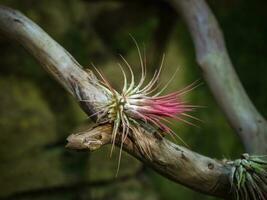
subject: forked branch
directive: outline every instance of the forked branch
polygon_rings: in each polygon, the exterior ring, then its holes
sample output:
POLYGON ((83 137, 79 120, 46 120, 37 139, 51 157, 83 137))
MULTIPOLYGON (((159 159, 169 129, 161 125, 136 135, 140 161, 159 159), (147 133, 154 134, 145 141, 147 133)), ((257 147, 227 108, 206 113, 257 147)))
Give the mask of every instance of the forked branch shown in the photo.
MULTIPOLYGON (((0 7, 0 31, 24 46, 40 63, 69 93, 73 95, 87 114, 90 115, 98 112, 98 106, 95 102, 107 102, 107 95, 103 89, 99 87, 98 80, 91 71, 84 71, 75 59, 62 47, 57 43, 38 26, 29 19, 19 12, 9 8, 4 7, 0 7), (81 101, 80 95, 87 101, 81 101)), ((142 130, 144 140, 142 141, 136 141, 135 135, 129 135, 123 146, 124 150, 143 162, 147 164, 164 176, 176 182, 184 185, 201 192, 215 196, 229 199, 231 186, 229 177, 233 172, 233 163, 218 161, 198 154, 164 139, 155 136, 154 133, 142 130), (143 149, 143 141, 146 141, 151 152, 149 157, 143 149)), ((95 150, 106 144, 111 143, 111 136, 112 128, 110 124, 104 124, 89 130, 85 130, 77 134, 71 135, 68 139, 68 148, 95 150)), ((122 144, 117 137, 116 144, 122 144)))
MULTIPOLYGON (((123 149, 136 158, 151 167, 159 173, 175 182, 179 183, 198 191, 211 195, 225 198, 229 197, 230 193, 229 175, 231 171, 231 166, 224 162, 212 159, 194 152, 184 147, 175 144, 163 138, 161 139, 157 138, 154 134, 143 131, 142 133, 143 141, 137 141, 134 134, 130 135, 124 143, 123 145, 123 149), (143 150, 142 147, 151 149, 151 154, 147 155, 143 150), (141 144, 145 141, 145 143, 141 144)), ((98 149, 107 144, 111 144, 112 140, 111 135, 112 127, 109 123, 89 129, 79 130, 78 132, 69 136, 67 147, 72 149, 93 151, 98 149)), ((120 137, 116 137, 116 143, 119 147, 121 143, 120 137)))

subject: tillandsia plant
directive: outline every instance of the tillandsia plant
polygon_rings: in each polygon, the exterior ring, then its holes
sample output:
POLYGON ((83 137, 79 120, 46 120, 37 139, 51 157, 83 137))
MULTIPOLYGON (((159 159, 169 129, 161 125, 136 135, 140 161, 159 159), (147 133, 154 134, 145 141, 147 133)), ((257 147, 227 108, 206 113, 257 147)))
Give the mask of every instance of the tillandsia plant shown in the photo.
POLYGON ((247 154, 243 154, 241 158, 234 161, 227 162, 232 166, 230 177, 230 181, 232 188, 232 192, 235 200, 267 200, 267 163, 266 156, 251 156, 247 154))
MULTIPOLYGON (((173 79, 178 70, 178 68, 170 80, 160 90, 158 84, 164 61, 164 56, 163 56, 160 67, 155 72, 151 80, 147 82, 146 77, 147 74, 145 56, 143 61, 141 52, 137 42, 133 39, 137 48, 140 61, 141 71, 141 77, 137 84, 132 68, 123 56, 121 56, 122 60, 129 70, 132 79, 128 81, 127 77, 122 65, 118 64, 122 72, 124 83, 121 92, 115 90, 101 72, 95 66, 95 68, 101 79, 99 82, 99 86, 105 91, 108 97, 108 101, 104 104, 98 107, 99 111, 92 115, 100 114, 101 118, 106 118, 108 122, 113 124, 111 153, 112 153, 117 136, 120 135, 121 146, 120 150, 119 161, 120 162, 122 145, 130 134, 134 135, 138 145, 140 141, 144 140, 142 136, 142 127, 144 130, 147 126, 154 127, 162 132, 179 138, 166 123, 171 123, 169 119, 171 119, 193 125, 195 125, 185 118, 190 118, 194 120, 200 120, 188 113, 194 110, 197 106, 189 104, 182 100, 182 97, 187 93, 199 85, 199 81, 196 81, 182 89, 166 95, 162 95, 163 91, 167 88, 169 84, 173 79)), ((148 147, 150 145, 140 145, 140 150, 150 158, 151 153, 148 147)), ((81 100, 86 102, 86 99, 81 100)))

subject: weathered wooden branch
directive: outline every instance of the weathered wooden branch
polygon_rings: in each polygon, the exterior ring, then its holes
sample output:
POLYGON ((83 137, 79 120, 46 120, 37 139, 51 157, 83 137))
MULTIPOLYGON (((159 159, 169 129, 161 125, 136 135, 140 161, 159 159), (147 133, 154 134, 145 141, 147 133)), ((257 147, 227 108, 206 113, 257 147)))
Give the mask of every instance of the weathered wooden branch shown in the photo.
MULTIPOLYGON (((79 94, 82 94, 87 100, 87 102, 79 102, 86 113, 89 115, 97 111, 96 102, 106 102, 107 98, 104 92, 96 83, 98 81, 91 71, 85 72, 74 58, 63 48, 49 36, 37 25, 18 11, 5 7, 0 7, 0 31, 4 33, 11 38, 17 41, 24 46, 59 83, 79 101, 79 94)), ((230 184, 228 178, 231 169, 229 165, 225 163, 200 155, 180 146, 174 144, 164 139, 157 139, 152 133, 143 132, 145 141, 148 143, 152 153, 152 157, 147 157, 140 148, 142 141, 135 141, 134 138, 128 138, 123 147, 126 151, 138 159, 147 164, 167 178, 201 192, 220 197, 227 198, 230 191, 230 184)), ((68 147, 75 149, 84 149, 95 150, 106 144, 110 143, 111 135, 111 124, 105 124, 97 127, 91 130, 87 130, 78 134, 71 135, 68 139, 68 147)))
MULTIPOLYGON (((9 8, 4 7, 0 7, 0 30, 11 38, 15 39, 27 49, 60 84, 75 97, 85 112, 89 115, 98 111, 97 103, 107 103, 107 96, 98 83, 97 79, 91 71, 84 71, 75 59, 63 48, 34 23, 19 12, 9 8), (85 98, 88 101, 80 101, 85 98)), ((164 176, 172 180, 204 193, 230 199, 230 184, 229 177, 232 172, 233 165, 228 162, 222 162, 200 155, 185 148, 174 144, 163 138, 156 137, 153 133, 149 133, 144 130, 140 132, 144 140, 141 141, 130 134, 123 146, 123 149, 138 159, 150 166, 164 176), (151 152, 150 155, 145 154, 142 148, 148 145, 151 152)), ((203 69, 207 74, 207 80, 211 82, 215 81, 216 89, 222 89, 222 94, 218 92, 215 94, 226 95, 226 102, 230 102, 236 100, 244 101, 240 107, 240 115, 236 114, 234 119, 243 125, 244 119, 243 112, 252 118, 259 115, 250 102, 247 97, 231 66, 230 60, 227 56, 223 42, 219 42, 218 50, 216 40, 211 47, 205 45, 209 44, 205 39, 206 29, 203 34, 200 30, 200 36, 204 35, 199 43, 200 47, 206 50, 203 57, 199 55, 199 62, 203 65, 203 69), (221 83, 214 78, 214 71, 209 67, 214 64, 215 68, 219 74, 219 80, 224 80, 225 71, 220 68, 222 61, 227 58, 229 63, 226 72, 233 73, 233 83, 224 87, 221 83), (238 98, 229 98, 241 88, 241 94, 237 93, 238 98), (229 90, 230 96, 223 93, 231 86, 233 91, 229 90), (225 57, 220 56, 221 51, 223 52, 225 57), (246 105, 251 107, 244 109, 246 105)), ((102 146, 111 142, 111 124, 103 124, 94 128, 81 131, 77 134, 69 135, 67 147, 74 149, 96 150, 102 146)), ((180 1, 177 5, 186 6, 190 5, 193 1, 184 2, 180 1)), ((239 106, 230 103, 229 113, 236 111, 232 105, 239 106)), ((247 146, 249 150, 254 151, 255 141, 251 146, 247 146)), ((117 138, 117 145, 121 145, 121 140, 117 138)), ((255 129, 243 129, 250 132, 255 129)), ((220 38, 220 32, 218 32, 219 40, 220 38)), ((193 14, 194 12, 187 12, 193 14)), ((211 29, 217 33, 216 30, 211 29)), ((222 104, 224 106, 228 103, 222 104)), ((214 18, 213 21, 216 25, 214 18)))
POLYGON ((76 91, 78 86, 80 87, 84 96, 89 95, 88 99, 92 102, 90 104, 84 103, 81 105, 87 114, 90 114, 95 112, 94 102, 103 102, 107 101, 106 95, 96 83, 98 81, 94 74, 90 71, 84 71, 76 60, 62 47, 37 25, 18 11, 6 7, 0 6, 0 30, 9 37, 17 41, 27 49, 44 68, 47 72, 53 76, 68 92, 76 97, 76 91))
MULTIPOLYGON (((165 139, 159 139, 152 134, 145 131, 141 133, 144 141, 146 141, 146 144, 141 144, 141 146, 149 147, 152 155, 147 155, 140 149, 140 141, 136 141, 133 134, 126 140, 123 146, 123 149, 133 156, 151 167, 159 173, 175 182, 180 183, 193 189, 207 194, 225 198, 229 197, 230 193, 229 175, 232 168, 224 162, 218 161, 204 156, 194 152, 184 147, 175 144, 165 139)), ((93 151, 98 149, 107 144, 111 144, 111 138, 112 126, 109 124, 105 124, 100 126, 94 127, 91 129, 81 129, 75 134, 70 135, 67 140, 68 140, 67 148, 82 150, 88 150, 93 151)), ((121 142, 118 136, 116 143, 120 147, 121 142)))
POLYGON ((226 115, 231 125, 235 129, 242 141, 247 151, 253 153, 258 153, 263 154, 267 153, 267 122, 256 109, 247 95, 234 69, 231 61, 226 49, 222 33, 220 29, 217 21, 212 12, 204 0, 168 0, 182 17, 183 17, 193 39, 198 63, 202 69, 203 75, 218 103, 226 115))
MULTIPOLYGON (((194 42, 197 57, 197 61, 202 71, 204 77, 214 96, 222 110, 225 114, 229 122, 240 138, 247 152, 261 154, 267 154, 267 122, 257 110, 249 98, 242 85, 236 73, 226 48, 223 36, 218 23, 214 15, 205 1, 206 0, 168 0, 167 2, 171 4, 174 9, 183 17, 194 42)), ((152 3, 154 2, 150 0, 145 0, 152 3)))

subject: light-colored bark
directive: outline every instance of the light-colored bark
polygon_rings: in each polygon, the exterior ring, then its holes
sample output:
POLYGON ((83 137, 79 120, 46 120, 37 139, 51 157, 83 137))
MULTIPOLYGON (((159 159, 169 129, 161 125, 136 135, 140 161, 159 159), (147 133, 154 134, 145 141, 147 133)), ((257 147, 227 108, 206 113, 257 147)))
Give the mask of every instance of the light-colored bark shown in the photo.
MULTIPOLYGON (((173 143, 163 138, 159 139, 152 134, 144 131, 142 134, 143 139, 146 143, 137 144, 134 134, 128 137, 123 146, 123 149, 136 158, 148 165, 159 173, 175 182, 179 183, 198 191, 211 195, 225 198, 229 198, 230 192, 229 175, 232 167, 224 162, 209 158, 194 152, 186 148, 173 143), (144 148, 150 148, 151 155, 144 154, 140 144, 144 148)), ((98 149, 107 144, 111 144, 111 137, 112 127, 109 123, 88 129, 81 129, 75 134, 70 135, 67 140, 68 140, 67 148, 81 150, 88 150, 93 151, 98 149)), ((119 148, 121 141, 118 136, 116 143, 119 148)))
POLYGON ((30 54, 34 56, 37 61, 41 64, 46 71, 50 74, 71 94, 76 97, 77 86, 80 86, 81 91, 86 99, 86 95, 90 95, 89 99, 91 103, 87 105, 87 102, 81 103, 87 115, 95 112, 94 106, 94 102, 107 101, 106 96, 102 90, 95 83, 98 81, 94 74, 90 71, 84 71, 76 60, 61 46, 55 41, 44 31, 37 25, 21 13, 10 8, 1 6, 0 9, 0 30, 10 38, 18 41, 21 45, 27 49, 30 54))
POLYGON ((267 154, 267 122, 255 108, 244 89, 235 71, 225 46, 222 32, 214 15, 204 0, 168 0, 172 5, 184 19, 186 24, 193 39, 198 63, 202 70, 203 75, 219 105, 227 117, 229 122, 236 131, 248 152, 252 153, 263 154, 267 154))
MULTIPOLYGON (((104 92, 97 84, 98 81, 91 71, 85 72, 74 58, 62 47, 57 43, 38 26, 33 22, 18 11, 5 7, 0 7, 0 31, 4 33, 11 38, 17 41, 24 46, 59 83, 77 99, 85 112, 89 115, 97 111, 96 102, 106 102, 107 98, 104 92), (83 99, 87 99, 87 102, 79 102, 81 94, 83 99)), ((174 144, 168 140, 156 138, 153 133, 142 132, 144 140, 148 143, 152 153, 152 158, 147 157, 146 155, 141 153, 140 144, 143 141, 138 141, 139 145, 133 138, 129 137, 122 148, 138 159, 147 164, 164 176, 176 182, 184 185, 201 192, 215 196, 226 198, 228 197, 230 189, 228 178, 231 168, 228 164, 203 156, 185 148, 174 144)), ((82 149, 86 148, 92 150, 99 148, 103 145, 110 143, 111 135, 111 125, 101 125, 91 130, 87 130, 79 134, 72 135, 68 139, 69 143, 67 147, 75 149, 82 149)), ((116 145, 120 145, 119 140, 116 145)))

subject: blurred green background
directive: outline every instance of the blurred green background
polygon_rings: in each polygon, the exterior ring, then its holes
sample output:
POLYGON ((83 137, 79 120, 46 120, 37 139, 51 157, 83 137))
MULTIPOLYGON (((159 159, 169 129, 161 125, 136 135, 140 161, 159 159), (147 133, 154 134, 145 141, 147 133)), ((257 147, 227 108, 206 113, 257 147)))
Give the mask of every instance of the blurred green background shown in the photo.
MULTIPOLYGON (((0 199, 37 200, 47 199, 78 200, 90 199, 95 200, 157 200, 174 199, 201 200, 216 199, 198 193, 170 181, 154 172, 127 154, 123 155, 119 176, 115 178, 117 156, 109 157, 110 145, 93 153, 69 151, 64 148, 66 137, 80 124, 86 120, 86 116, 69 94, 60 87, 22 47, 0 34, 0 199)), ((165 1, 140 1, 54 0, 0 0, 0 3, 18 9, 34 21, 73 55, 84 67, 89 67, 92 62, 103 71, 105 75, 116 88, 121 88, 122 81, 117 64, 119 60, 118 54, 123 54, 132 65, 137 77, 140 71, 137 50, 129 36, 130 32, 136 39, 141 47, 145 46, 150 76, 159 65, 162 54, 166 54, 165 67, 161 77, 162 83, 167 82, 176 69, 180 67, 179 73, 169 87, 168 91, 178 90, 197 79, 202 79, 200 71, 196 63, 192 41, 183 21, 165 1)), ((231 0, 208 1, 224 32, 227 47, 235 67, 246 90, 258 109, 266 116, 267 98, 267 65, 266 61, 267 51, 267 11, 267 1, 231 0)), ((194 104, 207 106, 193 114, 205 123, 197 123, 200 128, 190 127, 180 123, 173 127, 193 150, 211 157, 221 158, 236 158, 244 151, 238 138, 230 127, 205 83, 188 95, 188 100, 194 104)))

